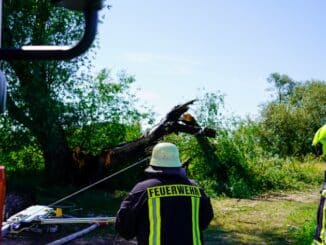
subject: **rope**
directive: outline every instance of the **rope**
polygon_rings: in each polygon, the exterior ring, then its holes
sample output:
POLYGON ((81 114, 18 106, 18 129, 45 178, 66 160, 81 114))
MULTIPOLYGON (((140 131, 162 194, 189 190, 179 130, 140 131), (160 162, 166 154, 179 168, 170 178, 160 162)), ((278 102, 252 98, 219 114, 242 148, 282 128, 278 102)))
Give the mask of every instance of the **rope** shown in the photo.
POLYGON ((131 168, 140 164, 149 159, 149 157, 147 157, 143 159, 128 166, 127 167, 120 170, 100 180, 96 181, 96 182, 85 187, 75 192, 60 199, 48 205, 50 207, 55 205, 76 195, 95 186, 96 185, 105 181, 127 170, 131 168))

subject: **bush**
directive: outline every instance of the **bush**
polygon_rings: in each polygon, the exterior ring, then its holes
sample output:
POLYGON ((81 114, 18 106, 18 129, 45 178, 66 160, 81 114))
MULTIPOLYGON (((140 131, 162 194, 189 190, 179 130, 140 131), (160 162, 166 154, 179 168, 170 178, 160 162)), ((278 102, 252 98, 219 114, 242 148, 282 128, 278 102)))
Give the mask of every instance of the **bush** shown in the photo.
POLYGON ((217 138, 209 140, 205 138, 198 138, 181 135, 179 136, 169 136, 165 139, 172 142, 179 146, 181 158, 183 161, 190 157, 191 161, 188 171, 190 177, 194 179, 212 196, 216 196, 224 194, 229 196, 244 197, 250 196, 252 194, 249 187, 251 186, 248 170, 243 157, 228 136, 226 132, 220 131, 217 138))
POLYGON ((283 157, 291 156, 302 157, 311 152, 311 145, 314 134, 326 121, 326 96, 326 83, 323 81, 308 81, 303 83, 297 83, 282 100, 275 100, 265 104, 261 112, 261 118, 259 122, 259 130, 257 135, 259 138, 259 143, 266 152, 283 157))
POLYGON ((313 219, 315 220, 310 220, 312 221, 306 223, 296 231, 294 235, 295 235, 296 244, 301 245, 311 244, 311 243, 313 240, 316 227, 316 218, 313 219))
POLYGON ((1 163, 1 164, 5 166, 6 170, 8 173, 19 172, 35 172, 39 171, 44 168, 44 163, 43 156, 41 152, 36 145, 26 145, 26 146, 22 146, 21 149, 16 149, 18 150, 8 152, 4 152, 0 155, 1 163))
POLYGON ((246 165, 250 172, 249 176, 251 179, 251 188, 253 193, 258 193, 272 190, 297 189, 307 185, 315 185, 320 183, 322 179, 321 174, 317 167, 311 163, 312 157, 309 156, 300 161, 293 157, 282 158, 266 150, 260 137, 260 123, 249 119, 238 121, 237 125, 232 135, 232 140, 237 147, 238 151, 242 153, 246 165))
POLYGON ((242 123, 240 127, 230 137, 226 130, 219 130, 217 138, 209 139, 180 134, 166 137, 166 140, 174 143, 179 146, 181 159, 183 162, 190 157, 190 165, 188 171, 189 176, 197 181, 206 191, 211 196, 226 195, 232 197, 243 198, 258 194, 263 192, 270 191, 290 189, 298 189, 313 185, 318 185, 322 180, 322 175, 319 169, 312 163, 304 163, 299 161, 294 158, 282 158, 264 153, 259 144, 255 144, 256 125, 252 122, 242 123))
POLYGON ((317 185, 322 181, 322 177, 319 170, 313 164, 301 163, 294 159, 284 159, 273 157, 275 158, 260 158, 253 161, 249 162, 250 167, 253 177, 253 187, 256 193, 273 190, 299 189, 305 186, 312 185, 317 185))

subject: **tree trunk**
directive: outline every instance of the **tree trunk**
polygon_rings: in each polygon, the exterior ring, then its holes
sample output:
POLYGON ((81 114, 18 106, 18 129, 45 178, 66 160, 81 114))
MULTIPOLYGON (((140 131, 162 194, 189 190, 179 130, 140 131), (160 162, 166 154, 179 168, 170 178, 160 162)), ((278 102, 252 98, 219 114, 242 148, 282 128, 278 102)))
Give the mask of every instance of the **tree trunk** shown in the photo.
POLYGON ((46 136, 46 138, 39 139, 41 146, 44 158, 45 164, 45 175, 48 182, 53 183, 66 183, 71 181, 70 174, 72 161, 71 160, 71 152, 68 147, 65 137, 60 128, 52 128, 46 136))
POLYGON ((63 127, 59 122, 60 115, 60 111, 56 105, 57 103, 51 96, 51 91, 48 84, 49 81, 45 80, 48 75, 46 64, 41 62, 33 64, 26 62, 14 62, 11 64, 20 82, 20 95, 23 99, 24 103, 18 104, 8 95, 8 109, 9 115, 30 130, 37 140, 43 154, 45 162, 45 176, 47 181, 59 183, 67 182, 71 171, 71 154, 63 127))

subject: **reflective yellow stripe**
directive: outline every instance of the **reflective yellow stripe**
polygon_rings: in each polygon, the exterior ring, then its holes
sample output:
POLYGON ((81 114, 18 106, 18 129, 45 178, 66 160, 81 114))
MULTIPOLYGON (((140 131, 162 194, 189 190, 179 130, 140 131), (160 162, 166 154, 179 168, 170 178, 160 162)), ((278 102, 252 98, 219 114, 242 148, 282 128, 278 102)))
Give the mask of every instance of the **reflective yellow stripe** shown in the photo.
POLYGON ((149 215, 149 226, 150 230, 149 239, 149 244, 151 245, 153 244, 154 228, 154 224, 153 219, 154 221, 153 214, 153 204, 154 200, 153 199, 149 199, 148 201, 149 215))
POLYGON ((311 245, 321 245, 323 244, 318 241, 314 240, 313 241, 311 245))
POLYGON ((193 241, 193 245, 201 245, 200 235, 199 224, 199 205, 200 199, 197 197, 191 197, 192 209, 192 227, 193 241))
POLYGON ((156 208, 156 217, 157 215, 156 222, 156 228, 157 236, 156 245, 160 245, 161 243, 161 219, 160 202, 160 198, 156 198, 157 202, 156 203, 157 210, 156 208))
POLYGON ((325 202, 322 210, 322 222, 321 226, 322 228, 320 233, 320 237, 323 243, 325 242, 325 230, 326 222, 325 224, 326 218, 326 207, 325 202))
POLYGON ((148 199, 149 215, 150 230, 149 239, 149 245, 160 245, 161 243, 161 224, 160 205, 160 199, 158 198, 150 198, 152 199, 148 199))
POLYGON ((326 197, 326 190, 322 190, 321 196, 326 197))

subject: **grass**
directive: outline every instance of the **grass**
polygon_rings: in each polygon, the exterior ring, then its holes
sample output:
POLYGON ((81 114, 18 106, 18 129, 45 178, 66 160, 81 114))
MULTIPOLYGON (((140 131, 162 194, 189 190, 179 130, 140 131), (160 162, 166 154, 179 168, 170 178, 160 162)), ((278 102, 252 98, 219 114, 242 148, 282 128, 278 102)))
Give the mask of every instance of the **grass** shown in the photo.
MULTIPOLYGON (((227 198, 216 198, 212 199, 215 216, 210 226, 205 232, 205 240, 207 245, 220 244, 309 244, 311 240, 311 236, 315 228, 315 220, 319 199, 319 186, 312 187, 307 185, 304 190, 299 191, 295 190, 273 192, 264 194, 254 198, 245 199, 227 198)), ((114 216, 119 207, 121 200, 128 193, 124 192, 111 193, 103 189, 91 189, 59 204, 61 206, 66 206, 64 213, 73 215, 78 217, 93 216, 114 216)), ((62 187, 40 185, 40 176, 30 179, 23 179, 27 176, 22 176, 14 181, 13 176, 8 179, 8 190, 17 189, 31 190, 36 194, 37 204, 47 205, 78 190, 78 189, 68 186, 62 187)), ((96 238, 107 239, 114 237, 114 229, 112 224, 102 229, 99 229, 83 237, 84 241, 96 238)), ((57 238, 81 229, 86 226, 65 225, 60 233, 56 234, 57 238)), ((316 164, 322 176, 322 170, 325 170, 325 164, 316 164)))
MULTIPOLYGON (((302 191, 290 191, 265 194, 251 199, 219 198, 212 199, 215 216, 208 229, 204 232, 205 240, 207 245, 220 244, 301 244, 309 244, 311 240, 311 228, 314 232, 314 222, 319 200, 319 187, 302 191)), ((74 213, 77 215, 114 215, 119 206, 121 199, 126 193, 118 193, 111 194, 104 191, 94 190, 83 194, 66 204, 74 205, 83 209, 74 213)), ((97 229, 76 242, 94 241, 94 239, 107 242, 115 236, 112 224, 101 229, 97 229)), ((49 242, 81 229, 87 226, 66 225, 62 227, 61 232, 54 235, 43 235, 49 242)), ((31 240, 36 241, 32 236, 31 240)), ((69 191, 66 189, 64 194, 69 191)))
MULTIPOLYGON (((205 232, 206 238, 209 243, 217 242, 220 244, 298 244, 298 238, 302 229, 306 223, 311 221, 312 214, 316 214, 319 198, 319 189, 311 189, 299 192, 283 192, 273 193, 255 198, 249 199, 236 199, 228 198, 212 200, 215 212, 215 217, 209 229, 205 232)), ((306 239, 311 241, 311 236, 306 239)))

